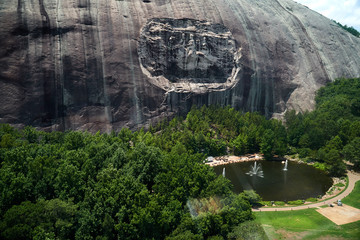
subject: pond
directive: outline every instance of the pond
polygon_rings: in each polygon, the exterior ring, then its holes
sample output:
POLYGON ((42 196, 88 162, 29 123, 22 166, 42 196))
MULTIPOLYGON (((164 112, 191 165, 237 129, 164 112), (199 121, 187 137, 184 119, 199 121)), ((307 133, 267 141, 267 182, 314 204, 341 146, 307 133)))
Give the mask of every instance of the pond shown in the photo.
POLYGON ((285 164, 278 161, 257 161, 257 166, 261 165, 263 173, 263 177, 255 174, 251 175, 247 174, 254 166, 254 160, 249 162, 242 162, 219 166, 214 167, 215 172, 219 175, 223 174, 225 167, 225 177, 229 179, 234 186, 233 192, 239 193, 245 190, 254 190, 261 196, 264 201, 287 201, 305 199, 312 197, 317 197, 320 195, 324 195, 328 189, 332 186, 332 179, 325 174, 327 173, 308 165, 289 161, 287 167, 287 171, 283 171, 285 164))

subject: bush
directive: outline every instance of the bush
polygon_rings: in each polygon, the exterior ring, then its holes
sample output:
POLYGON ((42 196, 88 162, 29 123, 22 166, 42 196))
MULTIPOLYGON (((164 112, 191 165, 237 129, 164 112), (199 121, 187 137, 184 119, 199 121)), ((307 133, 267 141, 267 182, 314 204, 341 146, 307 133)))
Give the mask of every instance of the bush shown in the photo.
POLYGON ((243 192, 243 196, 249 201, 252 206, 256 206, 259 205, 260 200, 261 202, 261 197, 253 190, 244 190, 243 192))
POLYGON ((312 163, 313 161, 311 158, 307 157, 302 159, 300 160, 302 160, 306 163, 312 163))
POLYGON ((271 201, 260 201, 259 203, 263 206, 272 206, 271 201))
POLYGON ((294 201, 288 201, 288 204, 291 205, 301 205, 305 202, 302 200, 296 200, 294 201))
POLYGON ((298 150, 299 156, 301 158, 305 158, 309 156, 311 152, 311 149, 309 148, 302 148, 298 150))
POLYGON ((221 240, 225 239, 221 236, 215 235, 217 236, 212 236, 206 239, 209 240, 221 240))
POLYGON ((228 239, 252 239, 263 240, 268 239, 264 230, 260 224, 253 221, 247 221, 234 228, 232 232, 231 232, 227 235, 228 239))
POLYGON ((296 147, 290 146, 288 149, 288 155, 292 155, 290 156, 295 157, 296 154, 298 154, 298 149, 296 147))
POLYGON ((311 198, 313 197, 306 199, 306 202, 316 202, 319 201, 315 198, 311 198))
POLYGON ((313 166, 318 169, 323 170, 321 171, 326 171, 327 169, 326 164, 317 162, 315 162, 313 166))
POLYGON ((275 201, 275 205, 278 206, 284 206, 285 204, 285 202, 281 201, 275 201))

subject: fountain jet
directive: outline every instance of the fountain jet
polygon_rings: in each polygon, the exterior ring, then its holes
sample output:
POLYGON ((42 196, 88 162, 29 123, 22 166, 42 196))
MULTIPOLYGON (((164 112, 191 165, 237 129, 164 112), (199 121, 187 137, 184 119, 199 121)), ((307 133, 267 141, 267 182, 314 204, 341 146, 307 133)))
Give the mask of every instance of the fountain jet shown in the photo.
POLYGON ((225 166, 223 169, 222 176, 225 177, 225 166))
POLYGON ((288 160, 286 160, 285 165, 283 169, 283 171, 287 171, 288 169, 287 170, 288 164, 288 160))
POLYGON ((251 176, 257 176, 263 178, 264 178, 264 177, 263 173, 262 168, 260 163, 258 166, 256 161, 252 167, 251 165, 251 168, 249 172, 245 174, 247 174, 251 176))

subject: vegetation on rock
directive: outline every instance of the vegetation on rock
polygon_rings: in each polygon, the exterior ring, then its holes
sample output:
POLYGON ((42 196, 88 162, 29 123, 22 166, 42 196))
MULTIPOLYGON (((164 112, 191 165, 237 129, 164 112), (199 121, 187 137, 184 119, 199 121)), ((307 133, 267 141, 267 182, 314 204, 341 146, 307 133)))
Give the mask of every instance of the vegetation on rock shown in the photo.
POLYGON ((343 25, 340 23, 333 20, 336 24, 353 35, 357 37, 360 37, 360 32, 358 32, 355 28, 351 26, 343 25))

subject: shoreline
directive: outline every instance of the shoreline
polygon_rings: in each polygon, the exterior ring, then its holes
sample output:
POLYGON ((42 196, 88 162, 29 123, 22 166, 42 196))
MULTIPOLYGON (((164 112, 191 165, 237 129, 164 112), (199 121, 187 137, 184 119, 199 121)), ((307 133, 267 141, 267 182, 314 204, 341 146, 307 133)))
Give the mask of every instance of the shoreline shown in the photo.
POLYGON ((262 154, 256 154, 258 153, 254 154, 249 154, 242 156, 228 155, 216 157, 208 157, 206 160, 205 164, 210 166, 211 167, 224 165, 241 162, 256 161, 264 160, 264 158, 262 154))
MULTIPOLYGON (((260 161, 264 160, 264 158, 262 154, 256 153, 254 154, 249 154, 241 156, 229 155, 214 157, 209 157, 205 160, 205 164, 211 167, 220 166, 235 163, 241 162, 256 161, 260 161)), ((346 180, 339 178, 332 177, 333 184, 332 185, 325 193, 321 198, 317 198, 319 203, 320 202, 325 201, 327 200, 335 197, 345 190, 346 186, 346 180), (335 186, 339 183, 341 183, 345 185, 343 186, 335 186)), ((291 158, 291 157, 287 155, 283 157, 286 159, 286 160, 309 165, 314 165, 310 163, 307 163, 298 159, 291 158)), ((304 204, 308 204, 310 203, 306 203, 304 204)))
POLYGON ((283 211, 302 210, 312 208, 320 208, 325 205, 332 204, 336 205, 337 202, 336 199, 341 199, 341 200, 348 196, 354 189, 355 185, 357 181, 360 181, 360 174, 356 172, 350 171, 347 172, 347 177, 348 181, 346 185, 345 189, 336 195, 326 199, 311 203, 304 204, 297 206, 293 205, 283 206, 265 206, 251 209, 255 212, 277 211, 283 211))
MULTIPOLYGON (((331 177, 331 178, 333 182, 331 186, 329 188, 321 198, 317 198, 319 202, 325 201, 333 198, 340 194, 346 189, 347 181, 348 180, 337 177, 331 177), (344 185, 345 186, 335 186, 340 183, 344 185)), ((311 166, 315 165, 314 164, 313 162, 309 163, 309 162, 302 161, 301 159, 290 157, 292 156, 286 155, 283 157, 289 161, 296 162, 301 164, 305 164, 311 166)))

